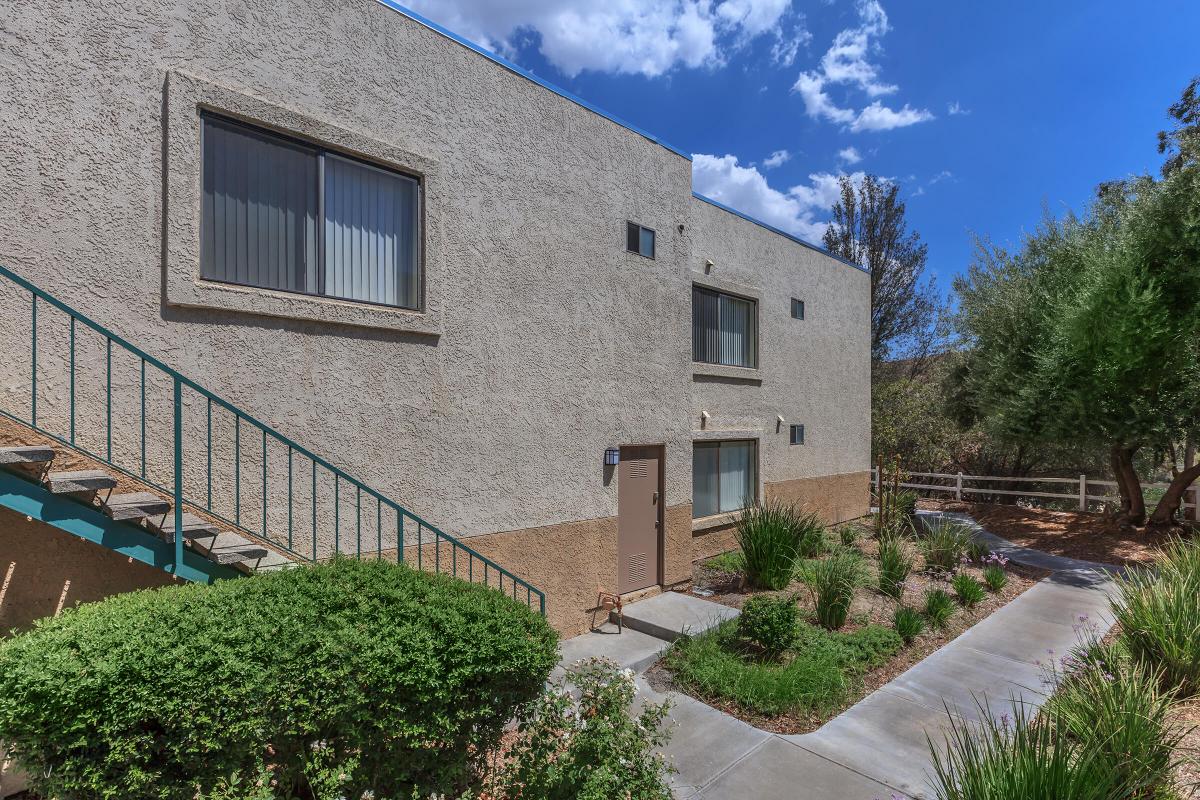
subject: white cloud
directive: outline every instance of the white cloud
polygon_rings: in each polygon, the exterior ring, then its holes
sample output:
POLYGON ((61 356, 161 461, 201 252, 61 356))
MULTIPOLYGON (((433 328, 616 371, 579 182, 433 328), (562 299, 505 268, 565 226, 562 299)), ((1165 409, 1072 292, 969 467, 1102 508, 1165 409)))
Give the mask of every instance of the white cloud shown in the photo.
POLYGON ((878 40, 890 30, 887 15, 878 0, 859 0, 857 7, 860 25, 839 31, 830 47, 822 57, 816 70, 802 72, 792 88, 804 99, 808 116, 848 125, 853 132, 887 130, 914 124, 933 118, 933 114, 925 110, 914 109, 906 105, 898 111, 885 106, 877 99, 860 111, 838 105, 826 92, 829 86, 845 85, 858 90, 873 98, 894 94, 899 87, 881 80, 879 67, 870 60, 871 54, 881 49, 878 40))
POLYGON ((852 165, 861 161, 862 157, 859 152, 855 147, 851 146, 843 149, 838 152, 839 158, 846 163, 852 165))
POLYGON ((850 130, 854 132, 867 131, 881 131, 908 126, 921 122, 933 119, 933 115, 925 110, 913 109, 907 104, 897 111, 882 105, 879 101, 875 101, 863 109, 850 126, 850 130))
POLYGON ((936 184, 942 181, 953 178, 953 173, 948 170, 942 170, 931 178, 928 183, 931 185, 936 184))
MULTIPOLYGON (((808 176, 810 183, 794 186, 784 191, 773 188, 756 168, 739 166, 737 157, 732 155, 718 156, 703 154, 693 154, 693 188, 699 193, 764 222, 818 245, 829 222, 821 219, 839 199, 839 174, 815 173, 808 176)), ((855 182, 862 180, 863 174, 858 171, 851 176, 855 182)))
POLYGON ((948 115, 952 116, 959 115, 969 115, 971 111, 962 107, 958 101, 948 104, 947 111, 948 115))
POLYGON ((789 151, 785 149, 781 149, 773 152, 763 161, 763 167, 769 169, 778 167, 785 163, 791 159, 791 155, 789 151))
MULTIPOLYGON (((409 0, 413 10, 486 47, 512 57, 523 34, 537 33, 541 53, 562 72, 573 77, 585 70, 656 77, 678 67, 696 68, 722 65, 728 52, 756 37, 770 33, 782 42, 782 20, 792 0, 609 0, 603 4, 587 0, 409 0)), ((805 33, 801 16, 792 37, 802 39, 805 33)))

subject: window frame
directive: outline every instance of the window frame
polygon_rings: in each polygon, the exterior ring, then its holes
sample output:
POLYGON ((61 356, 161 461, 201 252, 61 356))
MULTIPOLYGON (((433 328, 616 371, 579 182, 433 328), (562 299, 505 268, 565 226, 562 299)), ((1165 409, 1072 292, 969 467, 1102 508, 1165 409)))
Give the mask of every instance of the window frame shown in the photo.
POLYGON ((805 302, 804 300, 792 297, 791 300, 791 318, 802 321, 805 319, 805 302), (797 316, 797 307, 799 309, 799 313, 797 316))
POLYGON ((656 260, 657 246, 657 230, 630 220, 626 220, 626 252, 632 253, 651 260, 656 260), (642 234, 645 230, 652 234, 651 251, 649 255, 641 252, 641 248, 642 234), (637 230, 639 247, 635 249, 629 247, 630 235, 635 228, 637 230))
POLYGON ((789 429, 789 446, 804 445, 805 443, 805 428, 804 424, 790 424, 789 429), (799 436, 797 440, 797 430, 799 432, 799 436))
POLYGON ((692 465, 693 479, 692 491, 693 521, 739 513, 745 509, 746 505, 730 510, 719 510, 720 501, 721 452, 723 444, 748 444, 752 446, 752 456, 750 460, 750 482, 752 489, 752 496, 748 500, 752 503, 757 502, 759 494, 760 462, 760 441, 756 438, 730 438, 728 439, 701 439, 693 441, 692 465), (697 449, 716 450, 715 471, 716 493, 718 500, 718 510, 713 513, 700 516, 695 515, 696 502, 695 493, 695 465, 697 449))
POLYGON ((761 304, 758 298, 693 282, 692 287, 692 363, 711 367, 750 370, 758 370, 760 362, 760 310, 761 304), (697 292, 716 296, 718 307, 717 330, 719 336, 720 330, 720 297, 723 296, 749 303, 752 308, 751 318, 752 336, 750 364, 728 364, 721 361, 719 353, 716 361, 704 360, 698 357, 696 345, 695 314, 697 292))
POLYGON ((200 280, 207 283, 328 300, 396 311, 422 313, 426 311, 426 272, 424 239, 425 221, 425 188, 423 176, 386 164, 360 157, 341 149, 231 117, 206 108, 200 108, 199 164, 201 204, 197 220, 200 231, 204 231, 203 188, 205 137, 209 120, 239 130, 256 138, 312 153, 316 161, 317 184, 316 189, 316 243, 315 264, 318 292, 313 292, 265 286, 258 284, 204 276, 205 243, 202 235, 198 252, 200 263, 200 280), (411 181, 415 184, 414 237, 414 261, 417 273, 414 305, 404 305, 368 300, 347 298, 325 293, 326 222, 325 205, 325 159, 327 155, 411 181))

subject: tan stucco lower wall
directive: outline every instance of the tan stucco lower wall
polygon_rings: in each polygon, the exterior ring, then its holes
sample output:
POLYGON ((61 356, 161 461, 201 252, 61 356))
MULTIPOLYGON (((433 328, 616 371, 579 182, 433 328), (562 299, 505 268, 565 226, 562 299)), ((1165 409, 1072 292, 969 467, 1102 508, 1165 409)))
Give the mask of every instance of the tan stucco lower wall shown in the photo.
MULTIPOLYGON (((764 484, 764 493, 767 500, 781 500, 819 514, 830 525, 865 516, 869 509, 869 472, 860 472, 769 483, 764 484)), ((701 560, 735 549, 734 526, 730 524, 697 532, 693 537, 693 559, 701 560)))
MULTIPOLYGON (((599 591, 615 591, 617 579, 617 548, 618 522, 616 516, 472 537, 468 545, 545 592, 547 600, 547 616, 552 625, 566 638, 588 630, 599 591)), ((668 507, 666 511, 663 573, 664 585, 672 585, 689 580, 691 575, 691 505, 668 507)), ((603 620, 597 614, 597 623, 603 620)))
POLYGON ((769 500, 782 500, 796 505, 810 512, 815 512, 831 525, 867 515, 869 508, 870 471, 864 471, 785 481, 764 483, 764 495, 769 500))
POLYGON ((28 629, 36 619, 56 614, 58 610, 128 591, 171 584, 174 580, 169 574, 100 546, 80 539, 51 526, 35 521, 7 509, 0 508, 0 637, 12 631, 28 629))

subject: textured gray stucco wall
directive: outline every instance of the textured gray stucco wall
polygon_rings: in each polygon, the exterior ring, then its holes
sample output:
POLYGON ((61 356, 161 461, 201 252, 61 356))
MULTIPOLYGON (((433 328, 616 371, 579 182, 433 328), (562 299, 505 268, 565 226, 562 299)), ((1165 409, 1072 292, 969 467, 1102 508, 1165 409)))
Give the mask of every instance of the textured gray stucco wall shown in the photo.
MULTIPOLYGON (((776 412, 806 422, 811 444, 788 451, 786 430, 765 440, 764 478, 774 480, 867 468, 866 276, 691 197, 689 161, 509 71, 393 11, 368 0, 192 0, 166 4, 101 1, 5 5, 0 45, 0 261, 453 534, 469 535, 614 516, 617 483, 605 480, 601 454, 608 445, 665 442, 667 505, 690 503, 692 431, 702 408, 721 426, 771 427, 776 412), (427 263, 435 319, 405 323, 346 304, 259 293, 196 292, 193 231, 184 203, 198 188, 187 154, 198 102, 424 173, 430 194, 427 263), (717 262, 716 276, 763 288, 762 386, 693 382, 690 358, 690 284, 706 256, 717 262), (623 251, 627 218, 658 230, 658 259, 648 260, 623 251), (785 304, 802 290, 811 319, 792 325, 785 304)), ((19 404, 27 373, 17 360, 4 367, 3 402, 19 404)), ((25 336, 22 319, 0 315, 3 336, 25 336)), ((62 372, 44 377, 46 393, 62 399, 62 372)))
POLYGON ((733 369, 695 375, 690 398, 691 422, 698 438, 760 437, 761 480, 775 482, 863 471, 870 469, 869 275, 828 256, 696 198, 691 207, 689 278, 695 283, 754 297, 759 305, 760 348, 758 373, 733 369), (790 446, 789 425, 805 424, 805 444, 790 446), (791 298, 805 301, 805 320, 791 318, 791 298), (711 417, 701 430, 702 411, 711 417))

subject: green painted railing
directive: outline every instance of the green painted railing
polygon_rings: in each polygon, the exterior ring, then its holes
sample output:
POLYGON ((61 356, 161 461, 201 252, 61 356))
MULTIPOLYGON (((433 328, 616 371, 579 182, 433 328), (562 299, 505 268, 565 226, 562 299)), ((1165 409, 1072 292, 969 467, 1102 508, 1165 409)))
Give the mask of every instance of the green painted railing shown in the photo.
MULTIPOLYGON (((183 531, 183 513, 188 506, 301 561, 324 561, 336 554, 403 560, 411 566, 491 586, 545 613, 544 593, 434 525, 95 322, 1 265, 5 328, 15 333, 22 323, 22 295, 28 297, 29 413, 0 406, 0 415, 23 424, 173 498, 175 531, 183 531), (43 351, 48 334, 56 347, 62 345, 56 321, 66 324, 67 410, 46 408, 57 399, 57 384, 47 388, 47 376, 57 359, 39 361, 39 330, 43 351), (135 420, 121 428, 120 386, 114 386, 114 355, 136 365, 131 386, 136 387, 135 420), (93 408, 88 419, 103 427, 103 437, 82 435, 93 428, 78 425, 80 391, 92 388, 103 395, 102 410, 93 408), (90 360, 78 358, 80 327, 94 334, 103 346, 90 360), (170 459, 160 449, 158 462, 148 458, 148 445, 169 441, 170 459), (231 452, 222 453, 221 418, 232 431, 231 452), (104 376, 80 382, 79 371, 92 366, 99 373, 101 361, 104 376), (252 523, 242 511, 246 499, 259 506, 252 523), (164 379, 170 395, 155 399, 155 384, 165 395, 164 379), (286 464, 286 471, 270 456, 273 449, 286 464), (245 463, 257 468, 248 476, 245 463), (353 523, 342 518, 352 511, 353 523)), ((22 362, 18 335, 9 335, 3 356, 7 369, 22 362)), ((175 565, 183 564, 184 536, 174 536, 175 565)), ((7 407, 11 393, 0 398, 7 407)))

